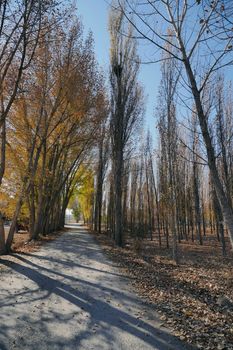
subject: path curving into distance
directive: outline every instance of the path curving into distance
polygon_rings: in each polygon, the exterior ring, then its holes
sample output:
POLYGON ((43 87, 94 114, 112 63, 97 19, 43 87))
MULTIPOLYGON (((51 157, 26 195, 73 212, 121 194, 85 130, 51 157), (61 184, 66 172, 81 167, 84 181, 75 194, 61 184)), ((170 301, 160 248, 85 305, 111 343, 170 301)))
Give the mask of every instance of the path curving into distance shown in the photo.
POLYGON ((17 254, 0 258, 0 350, 113 350, 182 350, 191 348, 170 335, 167 328, 159 328, 161 323, 152 306, 145 303, 135 294, 129 278, 122 276, 119 269, 105 256, 101 248, 92 236, 83 227, 76 225, 57 239, 45 245, 38 251, 31 254, 17 254))

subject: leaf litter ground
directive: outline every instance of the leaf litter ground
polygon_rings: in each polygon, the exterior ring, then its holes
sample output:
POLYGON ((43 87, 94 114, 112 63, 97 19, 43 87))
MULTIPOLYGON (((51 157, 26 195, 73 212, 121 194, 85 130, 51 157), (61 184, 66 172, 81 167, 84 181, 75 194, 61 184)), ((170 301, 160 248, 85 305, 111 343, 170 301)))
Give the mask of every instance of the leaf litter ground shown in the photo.
POLYGON ((227 258, 223 258, 219 249, 211 247, 183 244, 180 248, 181 261, 179 266, 175 265, 170 256, 170 250, 164 249, 158 249, 155 242, 147 240, 141 242, 141 248, 139 253, 132 249, 133 244, 127 244, 125 248, 117 248, 106 234, 95 235, 105 251, 124 271, 133 278, 133 285, 141 295, 155 305, 156 310, 160 315, 161 327, 168 327, 173 330, 174 335, 200 349, 211 350, 233 350, 233 306, 232 302, 233 298, 233 260, 232 253, 229 253, 227 258))

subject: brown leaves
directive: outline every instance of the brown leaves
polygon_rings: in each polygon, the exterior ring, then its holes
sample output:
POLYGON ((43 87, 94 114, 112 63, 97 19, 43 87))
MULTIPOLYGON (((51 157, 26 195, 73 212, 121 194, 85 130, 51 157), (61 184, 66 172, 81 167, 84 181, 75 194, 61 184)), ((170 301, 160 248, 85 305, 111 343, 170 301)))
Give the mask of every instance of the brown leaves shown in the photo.
POLYGON ((127 273, 133 277, 133 285, 138 290, 141 295, 152 302, 160 316, 161 323, 160 327, 169 327, 177 337, 184 341, 193 344, 199 349, 218 350, 233 350, 233 313, 228 306, 229 301, 233 300, 232 283, 232 271, 233 263, 232 258, 227 261, 217 257, 212 253, 211 259, 208 259, 208 263, 203 259, 200 251, 198 254, 198 263, 195 255, 193 261, 191 256, 186 250, 185 255, 186 264, 181 266, 175 266, 171 260, 161 255, 150 256, 145 260, 145 251, 141 252, 141 257, 128 249, 118 249, 113 247, 109 241, 101 236, 100 238, 105 250, 111 257, 115 261, 119 263, 122 267, 126 268, 127 273))

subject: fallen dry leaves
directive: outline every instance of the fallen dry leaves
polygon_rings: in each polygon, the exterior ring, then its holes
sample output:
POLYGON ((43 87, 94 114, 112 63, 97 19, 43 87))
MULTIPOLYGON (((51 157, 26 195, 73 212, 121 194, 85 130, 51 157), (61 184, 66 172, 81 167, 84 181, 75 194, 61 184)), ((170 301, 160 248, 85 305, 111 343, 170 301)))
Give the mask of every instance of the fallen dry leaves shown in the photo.
MULTIPOLYGON (((196 255, 186 249, 186 254, 182 251, 183 257, 180 265, 176 266, 168 254, 159 254, 159 250, 153 247, 154 254, 148 254, 149 249, 141 249, 140 253, 133 252, 130 246, 124 249, 116 248, 108 237, 104 234, 95 236, 102 245, 104 249, 110 257, 122 267, 126 269, 127 273, 133 278, 133 284, 142 296, 153 303, 157 311, 160 315, 161 323, 161 327, 169 327, 177 337, 195 346, 200 349, 211 350, 233 350, 233 308, 224 305, 225 301, 233 300, 233 257, 225 259, 213 252, 207 256, 199 251, 196 255)), ((148 240, 145 244, 153 246, 154 242, 148 243, 148 240)))
POLYGON ((46 243, 47 243, 54 240, 61 235, 67 230, 63 228, 63 230, 52 233, 48 235, 40 235, 37 240, 33 240, 29 241, 30 237, 28 232, 24 232, 15 234, 12 246, 12 251, 18 253, 26 253, 38 251, 39 248, 46 243))

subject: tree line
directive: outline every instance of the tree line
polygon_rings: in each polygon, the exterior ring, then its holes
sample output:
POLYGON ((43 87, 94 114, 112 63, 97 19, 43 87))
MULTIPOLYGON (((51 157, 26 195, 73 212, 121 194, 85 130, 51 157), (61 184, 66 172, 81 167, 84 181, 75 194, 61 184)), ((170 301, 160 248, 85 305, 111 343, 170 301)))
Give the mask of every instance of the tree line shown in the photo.
MULTIPOLYGON (((224 67, 232 71, 232 29, 233 7, 229 1, 156 1, 134 2, 118 0, 112 3, 114 16, 110 17, 110 33, 112 40, 111 52, 115 53, 119 50, 118 57, 111 60, 111 98, 109 124, 111 147, 109 154, 109 167, 104 180, 100 177, 103 147, 99 147, 99 161, 96 171, 96 178, 103 181, 96 181, 95 199, 102 193, 102 200, 93 201, 94 228, 107 230, 120 247, 130 238, 138 241, 144 238, 156 239, 159 246, 172 247, 174 261, 179 262, 179 241, 197 241, 201 246, 207 235, 212 234, 221 242, 223 255, 227 253, 228 238, 232 247, 233 228, 232 193, 232 83, 224 77, 224 67), (139 59, 131 48, 138 39, 144 40, 151 45, 160 56, 154 57, 151 53, 151 61, 161 65, 161 80, 156 103, 155 122, 157 129, 158 141, 155 148, 150 133, 141 137, 141 142, 132 143, 140 116, 143 111, 143 102, 138 95, 136 100, 132 99, 135 109, 129 107, 128 80, 127 73, 131 74, 132 79, 136 76, 139 59), (129 119, 127 113, 130 109, 132 115, 129 119), (102 217, 98 214, 102 209, 102 217), (111 31, 115 24, 115 31, 111 31)), ((136 92, 137 82, 130 89, 136 92)))
POLYGON ((71 207, 76 217, 92 224, 96 232, 106 230, 120 247, 130 238, 140 245, 140 240, 146 238, 157 241, 159 246, 172 247, 174 260, 179 261, 179 243, 185 240, 204 243, 206 236, 213 234, 221 242, 223 254, 227 253, 228 240, 233 241, 232 178, 232 84, 223 74, 232 65, 232 29, 233 7, 230 1, 215 0, 191 1, 141 1, 113 0, 111 6, 109 21, 110 47, 110 66, 107 78, 101 71, 95 59, 92 36, 84 38, 82 24, 73 14, 75 10, 67 5, 62 7, 54 1, 44 3, 39 1, 18 2, 12 7, 7 1, 1 8, 2 27, 11 31, 8 35, 2 29, 1 40, 2 53, 1 114, 1 159, 0 163, 1 185, 1 226, 0 232, 2 253, 10 250, 18 218, 27 217, 31 239, 37 239, 39 235, 54 231, 64 226, 66 207, 71 207), (150 63, 161 64, 161 80, 156 98, 155 123, 156 129, 149 132, 143 131, 143 118, 145 111, 145 101, 138 75, 143 58, 139 57, 138 48, 140 40, 151 46, 150 63), (3 217, 11 217, 11 229, 5 240, 3 217), (13 17, 8 14, 20 6, 13 17), (158 135, 155 142, 152 133, 158 135))
POLYGON ((0 251, 4 253, 10 251, 18 220, 28 221, 30 239, 37 239, 38 235, 53 232, 64 226, 65 212, 78 176, 77 172, 81 164, 90 157, 91 150, 98 137, 99 126, 106 116, 107 102, 103 76, 95 59, 91 33, 84 39, 82 23, 73 13, 75 9, 69 3, 64 6, 55 1, 3 1, 0 8, 2 21, 0 37, 1 43, 1 124, 1 182, 0 251), (12 221, 7 238, 4 232, 4 218, 8 218, 12 221))

